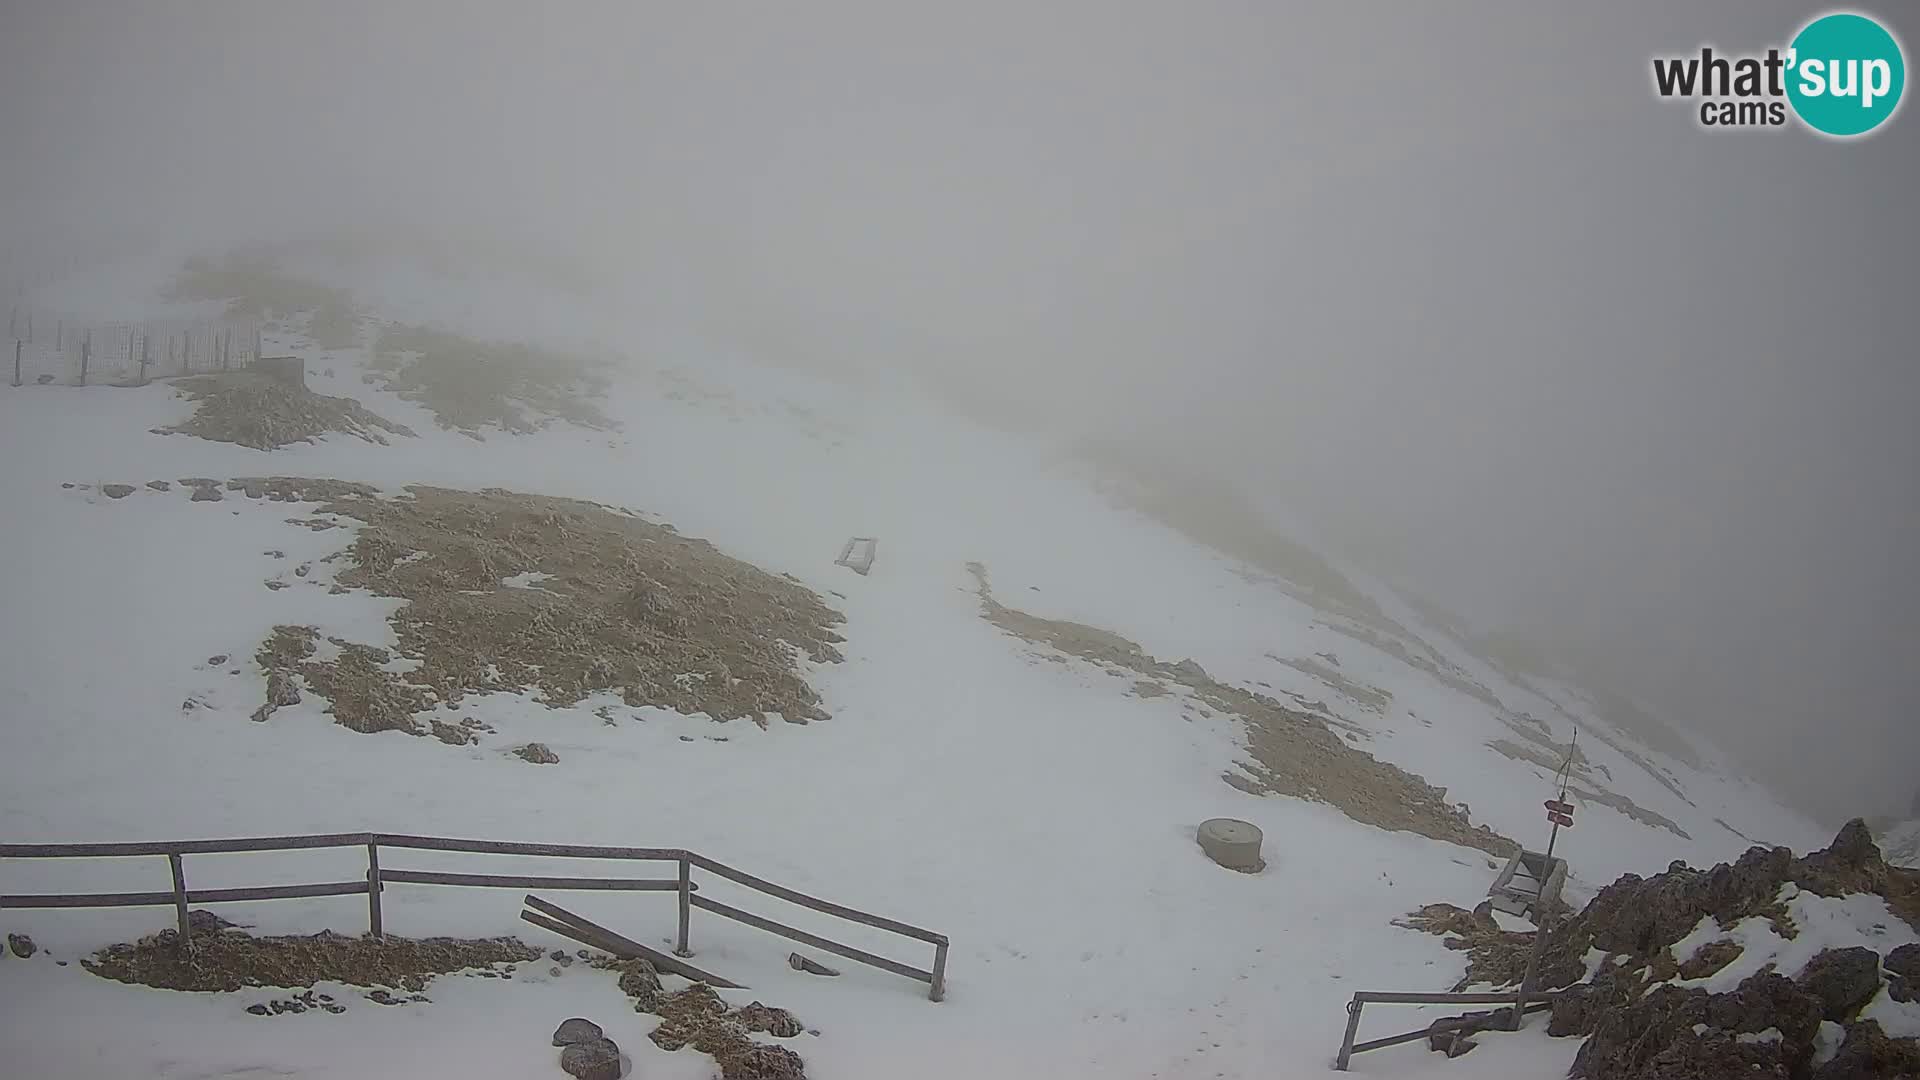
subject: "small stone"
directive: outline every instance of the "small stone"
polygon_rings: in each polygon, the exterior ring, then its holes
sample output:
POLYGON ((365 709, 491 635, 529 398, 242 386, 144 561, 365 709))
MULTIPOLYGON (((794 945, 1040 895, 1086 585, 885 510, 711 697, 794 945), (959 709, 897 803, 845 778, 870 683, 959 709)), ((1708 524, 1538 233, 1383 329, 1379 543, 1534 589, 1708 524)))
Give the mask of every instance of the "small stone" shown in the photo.
POLYGON ((154 480, 146 482, 146 486, 152 490, 164 492, 169 491, 171 486, 169 482, 164 480, 154 480))
POLYGON ((574 1017, 562 1022, 555 1031, 552 1037, 552 1043, 555 1047, 595 1041, 604 1038, 603 1028, 586 1018, 574 1017))
POLYGON ((582 960, 587 960, 591 958, 591 952, 587 949, 584 948, 577 950, 575 955, 582 960))
POLYGON ((295 568, 295 573, 296 577, 306 578, 310 571, 310 565, 303 564, 295 568))
POLYGON ((621 1073, 620 1049, 612 1040, 600 1038, 593 1041, 567 1045, 561 1052, 560 1063, 561 1069, 578 1080, 619 1080, 621 1073))
POLYGON ((229 658, 227 654, 218 654, 208 658, 206 664, 211 667, 225 664, 229 658))
POLYGON ((562 974, 562 968, 556 965, 549 968, 549 973, 551 977, 560 977, 562 974))
POLYGON ((563 950, 555 949, 550 955, 550 959, 564 966, 572 965, 573 957, 563 950))
POLYGON ((246 1012, 258 1016, 266 1016, 270 1014, 268 1006, 264 1004, 255 1004, 247 1007, 246 1012))
POLYGON ((331 1014, 338 1014, 346 1012, 345 1006, 330 1002, 320 1004, 320 1008, 331 1014))
POLYGON ((37 951, 37 947, 31 938, 26 934, 7 934, 7 944, 9 949, 17 958, 30 958, 37 951))
POLYGON ((264 703, 251 713, 250 719, 255 722, 265 722, 277 708, 270 703, 264 703))
POLYGON ((552 764, 560 762, 560 758, 544 744, 535 742, 530 743, 514 752, 516 756, 531 763, 540 764, 552 764))
POLYGON ((131 495, 135 490, 131 485, 119 484, 105 484, 100 490, 109 497, 117 500, 131 495))
POLYGON ((201 486, 195 488, 190 498, 192 502, 213 501, 222 501, 224 497, 218 488, 209 486, 201 486))
POLYGON ((63 482, 60 486, 64 489, 75 489, 75 484, 68 482, 63 482))

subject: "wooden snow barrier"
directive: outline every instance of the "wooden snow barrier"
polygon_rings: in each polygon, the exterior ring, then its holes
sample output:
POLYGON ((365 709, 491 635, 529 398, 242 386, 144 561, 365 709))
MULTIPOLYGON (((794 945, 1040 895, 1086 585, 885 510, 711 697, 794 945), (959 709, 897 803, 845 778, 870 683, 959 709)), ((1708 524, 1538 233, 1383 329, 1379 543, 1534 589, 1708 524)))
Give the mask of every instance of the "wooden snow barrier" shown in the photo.
POLYGON ((837 565, 845 566, 864 576, 868 574, 874 560, 877 549, 877 538, 869 537, 852 537, 844 545, 839 556, 835 561, 837 565))
MULTIPOLYGON (((526 843, 375 833, 340 833, 205 840, 60 844, 0 844, 0 859, 166 857, 172 886, 163 892, 0 894, 0 909, 123 907, 174 907, 180 942, 191 947, 190 905, 345 895, 367 895, 369 932, 376 938, 385 935, 380 895, 392 884, 498 888, 676 893, 678 903, 677 957, 689 958, 691 911, 696 908, 929 985, 929 999, 944 1000, 949 940, 945 935, 821 899, 772 883, 686 849, 526 843), (366 852, 365 880, 221 889, 190 889, 187 884, 183 857, 190 855, 364 847, 366 852), (934 946, 932 969, 922 969, 838 942, 702 896, 692 874, 695 867, 746 888, 827 915, 934 946), (660 879, 457 873, 398 869, 381 864, 380 848, 542 857, 665 862, 677 864, 677 877, 660 879)), ((529 895, 525 904, 537 910, 522 917, 549 930, 562 925, 626 947, 645 948, 529 895)))

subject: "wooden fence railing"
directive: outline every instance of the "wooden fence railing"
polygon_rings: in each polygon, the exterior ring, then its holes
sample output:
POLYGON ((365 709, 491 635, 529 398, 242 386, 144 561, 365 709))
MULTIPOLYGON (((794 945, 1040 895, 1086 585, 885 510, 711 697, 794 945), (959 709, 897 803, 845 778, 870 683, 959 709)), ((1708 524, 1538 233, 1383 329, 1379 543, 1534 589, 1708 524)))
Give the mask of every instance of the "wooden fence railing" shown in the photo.
POLYGON ((173 881, 169 891, 104 893, 0 894, 0 909, 147 906, 174 906, 182 940, 190 939, 189 906, 195 904, 350 895, 367 895, 369 928, 374 937, 384 936, 380 896, 388 883, 526 889, 648 891, 677 893, 679 910, 676 954, 688 957, 691 912, 695 907, 883 970, 927 983, 931 1000, 943 1000, 949 941, 945 935, 820 899, 761 879, 702 855, 682 849, 507 842, 375 833, 328 834, 162 842, 51 844, 0 844, 0 858, 46 859, 166 856, 173 881), (183 860, 186 855, 281 851, 364 846, 368 858, 365 880, 245 888, 189 889, 183 860), (702 896, 691 873, 695 867, 770 896, 838 918, 934 945, 933 967, 927 971, 819 936, 702 896), (382 867, 381 848, 530 856, 664 862, 677 863, 677 877, 660 879, 452 873, 382 867))

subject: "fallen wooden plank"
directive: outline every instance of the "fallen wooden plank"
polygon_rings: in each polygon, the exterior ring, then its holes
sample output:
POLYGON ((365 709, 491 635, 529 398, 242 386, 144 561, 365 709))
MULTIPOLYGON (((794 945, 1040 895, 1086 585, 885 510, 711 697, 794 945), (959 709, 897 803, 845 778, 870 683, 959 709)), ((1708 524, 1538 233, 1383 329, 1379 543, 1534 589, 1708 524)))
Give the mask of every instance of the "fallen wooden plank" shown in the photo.
POLYGON ((528 893, 523 899, 526 905, 555 920, 603 939, 601 947, 623 959, 646 958, 659 971, 676 974, 697 982, 705 982, 714 987, 745 989, 742 985, 712 974, 661 951, 640 944, 528 893))
POLYGON ((812 974, 829 977, 837 977, 840 973, 836 970, 804 956, 796 951, 789 955, 789 964, 793 969, 812 974))

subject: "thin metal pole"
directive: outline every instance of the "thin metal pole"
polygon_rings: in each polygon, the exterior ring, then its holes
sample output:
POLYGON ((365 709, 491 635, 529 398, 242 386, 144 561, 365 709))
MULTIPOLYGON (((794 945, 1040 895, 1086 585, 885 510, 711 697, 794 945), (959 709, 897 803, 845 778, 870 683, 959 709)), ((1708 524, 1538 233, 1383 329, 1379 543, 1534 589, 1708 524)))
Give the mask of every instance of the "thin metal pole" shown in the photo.
POLYGON ((91 333, 88 329, 83 340, 81 357, 79 385, 85 387, 91 354, 91 333))
POLYGON ((1348 1071, 1352 1050, 1357 1035, 1363 1004, 1357 995, 1347 1005, 1348 1019, 1342 1043, 1334 1064, 1334 1071, 1348 1071))
POLYGON ((692 957, 689 945, 691 898, 690 860, 684 856, 679 860, 678 921, 678 938, 675 954, 683 958, 692 957))
POLYGON ((190 940, 190 921, 184 877, 182 856, 176 853, 168 856, 171 871, 179 937, 183 947, 187 946, 190 940))
POLYGON ((378 846, 370 842, 367 846, 368 865, 367 876, 368 887, 370 935, 377 940, 383 938, 383 924, 381 898, 383 887, 378 856, 378 846))
POLYGON ((16 339, 15 344, 15 350, 12 385, 17 387, 22 385, 21 368, 21 362, 23 343, 16 339))

